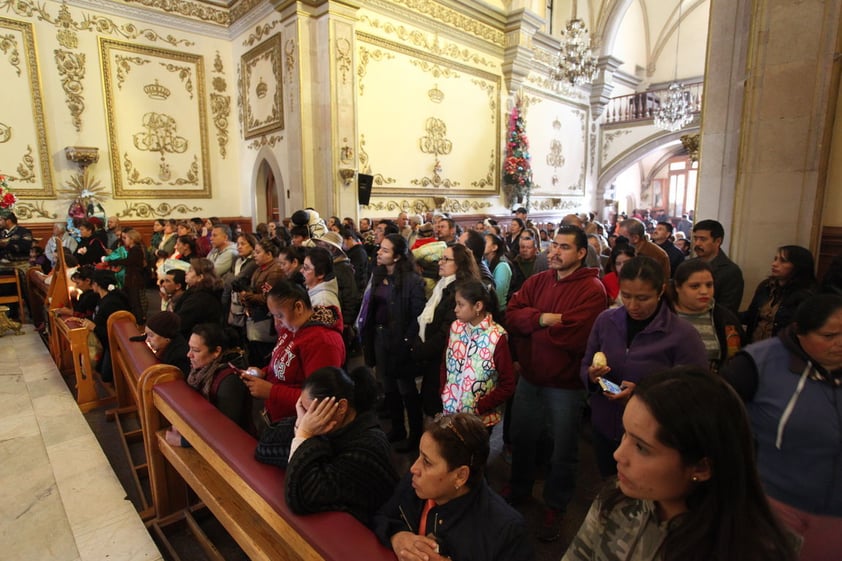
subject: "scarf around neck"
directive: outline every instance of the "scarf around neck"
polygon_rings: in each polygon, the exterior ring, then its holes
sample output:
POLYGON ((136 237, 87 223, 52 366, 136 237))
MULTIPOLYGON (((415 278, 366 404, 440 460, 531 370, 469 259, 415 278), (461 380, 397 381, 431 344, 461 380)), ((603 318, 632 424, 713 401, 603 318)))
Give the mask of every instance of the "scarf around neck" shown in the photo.
POLYGON ((422 342, 425 342, 425 336, 426 326, 433 321, 436 308, 440 302, 445 288, 452 284, 456 279, 456 275, 452 274, 441 278, 435 286, 433 292, 430 297, 418 318, 419 328, 419 336, 422 342))
POLYGON ((222 360, 222 355, 204 366, 196 369, 192 369, 188 377, 187 381, 189 385, 201 393, 206 399, 210 399, 210 389, 216 372, 222 360))

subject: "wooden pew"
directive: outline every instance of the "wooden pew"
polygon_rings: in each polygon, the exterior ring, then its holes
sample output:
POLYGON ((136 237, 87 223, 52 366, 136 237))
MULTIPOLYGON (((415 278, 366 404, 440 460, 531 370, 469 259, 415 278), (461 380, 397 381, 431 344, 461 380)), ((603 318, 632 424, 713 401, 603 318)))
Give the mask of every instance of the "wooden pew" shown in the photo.
POLYGON ((71 302, 66 262, 62 251, 57 252, 58 260, 47 295, 47 300, 49 307, 49 350, 54 361, 64 376, 74 376, 76 383, 76 399, 80 409, 84 413, 113 401, 113 396, 107 395, 101 397, 97 388, 95 372, 91 362, 87 344, 89 331, 83 327, 71 328, 56 312, 57 308, 69 307, 71 302))
POLYGON ((140 400, 141 380, 147 375, 158 381, 180 379, 184 374, 176 367, 160 363, 144 341, 131 341, 131 337, 142 334, 130 312, 120 311, 111 315, 108 320, 108 331, 117 407, 106 412, 108 418, 114 420, 117 425, 123 450, 132 468, 132 478, 140 499, 139 516, 147 522, 155 517, 154 500, 148 496, 142 481, 149 479, 148 461, 149 455, 144 438, 144 418, 137 413, 140 400), (130 444, 144 442, 144 457, 137 463, 130 444))
MULTIPOLYGON (((182 380, 165 382, 146 376, 142 382, 141 408, 146 427, 162 429, 172 422, 193 448, 175 447, 166 442, 163 431, 145 434, 145 438, 155 439, 157 458, 150 458, 149 465, 159 524, 184 519, 192 526, 189 506, 185 504, 183 491, 179 486, 179 478, 188 485, 210 510, 252 560, 325 561, 394 561, 395 557, 391 550, 382 546, 371 531, 347 513, 333 512, 302 516, 292 513, 284 499, 284 470, 257 462, 254 458, 256 441, 182 380)), ((198 538, 203 541, 208 539, 200 534, 198 538)), ((210 541, 204 547, 212 549, 210 541)))

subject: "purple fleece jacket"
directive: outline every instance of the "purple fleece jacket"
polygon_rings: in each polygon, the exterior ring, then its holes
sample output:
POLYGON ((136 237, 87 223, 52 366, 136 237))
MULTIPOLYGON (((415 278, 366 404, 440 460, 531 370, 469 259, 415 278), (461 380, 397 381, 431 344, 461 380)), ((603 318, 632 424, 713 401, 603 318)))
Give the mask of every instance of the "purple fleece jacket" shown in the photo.
POLYGON ((604 377, 620 385, 624 380, 637 383, 645 376, 676 366, 696 366, 708 370, 709 364, 704 344, 693 325, 675 315, 663 302, 651 323, 633 339, 630 346, 626 347, 627 335, 627 313, 624 307, 607 310, 598 317, 591 332, 580 370, 580 377, 589 390, 593 425, 603 436, 618 441, 623 434, 622 419, 624 404, 606 399, 597 385, 589 382, 588 369, 597 350, 605 353, 611 371, 604 377))

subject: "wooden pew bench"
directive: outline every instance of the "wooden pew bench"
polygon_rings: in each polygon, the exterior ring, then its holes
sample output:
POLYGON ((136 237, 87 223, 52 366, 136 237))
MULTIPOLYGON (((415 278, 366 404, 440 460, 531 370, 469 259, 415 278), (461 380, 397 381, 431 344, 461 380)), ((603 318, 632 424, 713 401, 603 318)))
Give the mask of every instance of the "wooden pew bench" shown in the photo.
POLYGON ((147 425, 172 423, 193 448, 175 447, 166 442, 163 431, 159 431, 156 438, 158 449, 165 462, 149 461, 159 521, 173 520, 190 512, 180 500, 184 496, 178 489, 176 477, 182 478, 211 511, 252 560, 394 561, 395 557, 391 550, 382 546, 371 531, 347 513, 333 512, 302 516, 294 514, 286 504, 284 496, 284 470, 254 460, 256 441, 182 380, 157 384, 149 377, 143 385, 153 385, 152 402, 142 403, 143 414, 158 418, 147 421, 147 425))
POLYGON ((143 442, 143 418, 138 412, 140 381, 146 376, 152 376, 159 381, 181 379, 184 375, 179 369, 173 366, 160 363, 151 350, 144 341, 134 341, 130 339, 143 333, 137 326, 133 315, 126 311, 119 311, 111 315, 108 320, 108 331, 117 407, 106 412, 107 417, 117 424, 123 450, 132 468, 132 478, 140 499, 139 516, 147 522, 155 517, 154 502, 144 482, 149 479, 147 459, 149 454, 145 446, 141 456, 132 452, 132 444, 143 442))

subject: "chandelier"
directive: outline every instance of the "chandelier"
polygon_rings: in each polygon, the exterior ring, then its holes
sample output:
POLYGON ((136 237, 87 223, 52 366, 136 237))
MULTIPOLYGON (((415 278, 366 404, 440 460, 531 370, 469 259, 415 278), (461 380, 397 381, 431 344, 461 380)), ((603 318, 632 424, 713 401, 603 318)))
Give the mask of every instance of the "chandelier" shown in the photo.
POLYGON ((690 93, 677 79, 677 73, 680 39, 680 28, 682 16, 682 4, 679 0, 678 11, 678 20, 676 34, 676 50, 675 55, 674 78, 668 89, 666 97, 661 96, 660 105, 654 116, 654 126, 672 132, 678 131, 690 123, 693 118, 689 101, 690 93))
POLYGON ((672 132, 678 131, 686 126, 692 121, 693 117, 688 99, 689 97, 689 91, 681 84, 677 82, 670 83, 666 97, 662 97, 660 106, 655 113, 654 120, 654 125, 659 128, 672 132))
POLYGON ((597 58, 592 54, 590 38, 584 21, 574 17, 567 22, 563 32, 559 51, 555 58, 550 73, 551 78, 559 83, 563 81, 575 86, 591 83, 597 72, 597 58))

